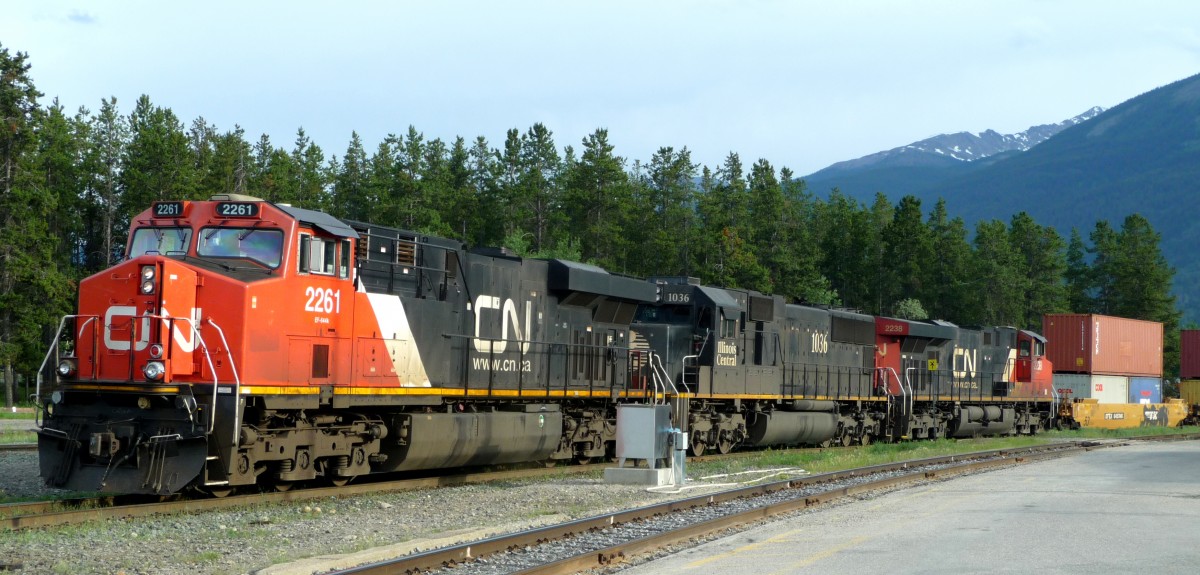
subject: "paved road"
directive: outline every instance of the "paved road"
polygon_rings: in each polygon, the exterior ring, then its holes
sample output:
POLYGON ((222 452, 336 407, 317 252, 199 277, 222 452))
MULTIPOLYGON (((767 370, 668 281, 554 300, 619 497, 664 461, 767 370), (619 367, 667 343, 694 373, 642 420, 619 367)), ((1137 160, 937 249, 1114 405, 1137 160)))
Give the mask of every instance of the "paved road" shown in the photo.
POLYGON ((870 499, 809 512, 623 571, 622 575, 663 574, 729 575, 844 574, 1078 573, 1091 575, 1107 573, 1200 573, 1200 440, 1103 449, 1053 461, 1039 462, 903 490, 870 499))

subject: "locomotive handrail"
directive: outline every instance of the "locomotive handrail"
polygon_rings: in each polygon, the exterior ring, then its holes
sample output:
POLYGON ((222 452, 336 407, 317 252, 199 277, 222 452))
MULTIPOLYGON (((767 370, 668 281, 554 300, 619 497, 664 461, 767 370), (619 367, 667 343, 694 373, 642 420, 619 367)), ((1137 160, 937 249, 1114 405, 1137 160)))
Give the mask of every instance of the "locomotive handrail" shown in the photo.
MULTIPOLYGON (((652 356, 657 363, 660 372, 665 376, 664 380, 671 388, 673 395, 679 395, 679 391, 672 378, 671 379, 662 361, 661 356, 657 354, 652 354, 652 356)), ((664 403, 666 402, 664 397, 664 403)))
POLYGON ((914 402, 914 392, 912 384, 912 379, 910 375, 917 368, 910 367, 905 370, 905 377, 903 381, 898 380, 901 389, 905 394, 905 400, 907 404, 907 412, 911 414, 913 410, 914 402), (904 388, 906 383, 908 386, 907 390, 904 388))
MULTIPOLYGON (((47 352, 38 370, 36 380, 34 399, 35 405, 42 406, 41 395, 41 389, 43 381, 43 374, 50 358, 58 348, 62 332, 65 327, 67 319, 72 318, 90 318, 84 323, 84 327, 93 320, 97 320, 99 316, 93 315, 64 315, 61 319, 52 343, 47 352)), ((41 415, 41 409, 35 410, 35 425, 42 428, 41 415)), ((80 338, 82 335, 82 326, 80 332, 80 338)))
POLYGON ((657 353, 649 352, 649 364, 655 380, 656 393, 655 396, 655 402, 657 405, 659 400, 657 391, 661 386, 662 392, 662 396, 661 404, 664 405, 667 403, 666 393, 668 384, 674 396, 679 396, 678 390, 662 363, 661 357, 657 353))
MULTIPOLYGON (((235 386, 234 389, 234 405, 233 409, 234 413, 233 444, 236 445, 240 442, 240 411, 237 404, 240 400, 240 378, 236 368, 233 356, 223 330, 211 317, 206 318, 207 322, 216 329, 229 356, 229 363, 233 376, 235 386)), ((214 421, 210 428, 210 434, 215 428, 216 400, 216 389, 219 387, 214 383, 213 415, 214 421)), ((198 331, 193 332, 199 337, 198 331)))

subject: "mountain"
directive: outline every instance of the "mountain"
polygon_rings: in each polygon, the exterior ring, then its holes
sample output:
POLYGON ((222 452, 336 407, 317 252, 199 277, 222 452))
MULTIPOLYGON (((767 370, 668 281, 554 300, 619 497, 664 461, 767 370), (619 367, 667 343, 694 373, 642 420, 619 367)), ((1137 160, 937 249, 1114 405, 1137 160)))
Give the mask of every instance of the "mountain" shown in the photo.
POLYGON ((1128 214, 1138 212, 1145 216, 1162 236, 1161 250, 1176 270, 1176 293, 1187 320, 1200 320, 1200 251, 1194 248, 1200 244, 1200 140, 1200 74, 1137 96, 1090 119, 1066 127, 1048 139, 1021 152, 1009 152, 970 162, 949 170, 903 171, 874 168, 830 180, 809 181, 810 188, 820 192, 836 185, 846 194, 869 202, 877 190, 895 201, 907 194, 918 196, 927 210, 940 198, 946 198, 949 214, 962 217, 971 225, 982 219, 1009 220, 1013 214, 1025 210, 1040 224, 1054 226, 1065 239, 1075 227, 1085 238, 1101 218, 1118 228, 1128 214), (867 179, 866 172, 887 173, 891 180, 867 179), (865 181, 873 181, 876 187, 858 187, 865 181))
POLYGON ((1028 150, 1071 126, 1077 125, 1102 113, 1103 108, 1093 107, 1084 113, 1059 123, 1034 126, 1018 134, 1001 134, 991 129, 978 134, 966 132, 939 135, 900 147, 855 159, 836 163, 804 178, 810 189, 823 192, 837 186, 843 193, 855 196, 883 191, 890 196, 896 194, 901 197, 938 183, 964 175, 1007 155, 1028 150))

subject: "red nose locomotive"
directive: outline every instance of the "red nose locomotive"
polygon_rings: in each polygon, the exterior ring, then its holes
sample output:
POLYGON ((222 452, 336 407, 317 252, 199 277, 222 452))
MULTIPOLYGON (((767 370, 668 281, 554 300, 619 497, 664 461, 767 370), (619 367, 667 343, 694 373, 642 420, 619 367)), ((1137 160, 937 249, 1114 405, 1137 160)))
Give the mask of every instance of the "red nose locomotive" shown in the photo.
POLYGON ((287 486, 318 477, 337 485, 367 473, 545 460, 584 460, 612 453, 616 403, 662 397, 674 400, 676 421, 686 421, 694 452, 750 445, 821 443, 1026 432, 1046 426, 1053 411, 1051 371, 1037 335, 1010 328, 968 330, 944 323, 902 321, 784 303, 781 297, 695 285, 683 279, 643 281, 573 262, 519 258, 500 249, 468 249, 459 242, 334 218, 326 214, 248 198, 226 197, 209 201, 159 202, 133 219, 126 261, 81 282, 78 313, 61 324, 57 384, 37 389, 43 407, 39 443, 42 476, 52 485, 78 490, 163 494, 193 488, 220 495, 240 486, 287 486))

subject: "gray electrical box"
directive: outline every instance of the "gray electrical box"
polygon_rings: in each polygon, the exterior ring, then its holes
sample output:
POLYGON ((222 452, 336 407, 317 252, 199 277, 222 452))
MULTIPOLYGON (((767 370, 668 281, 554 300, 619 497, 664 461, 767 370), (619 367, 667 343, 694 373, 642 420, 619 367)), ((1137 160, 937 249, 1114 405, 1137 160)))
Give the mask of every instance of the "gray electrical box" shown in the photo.
POLYGON ((658 460, 669 458, 668 439, 672 429, 670 418, 670 407, 666 405, 622 404, 617 406, 617 424, 616 453, 619 467, 624 467, 625 459, 645 459, 650 470, 656 468, 658 460))

